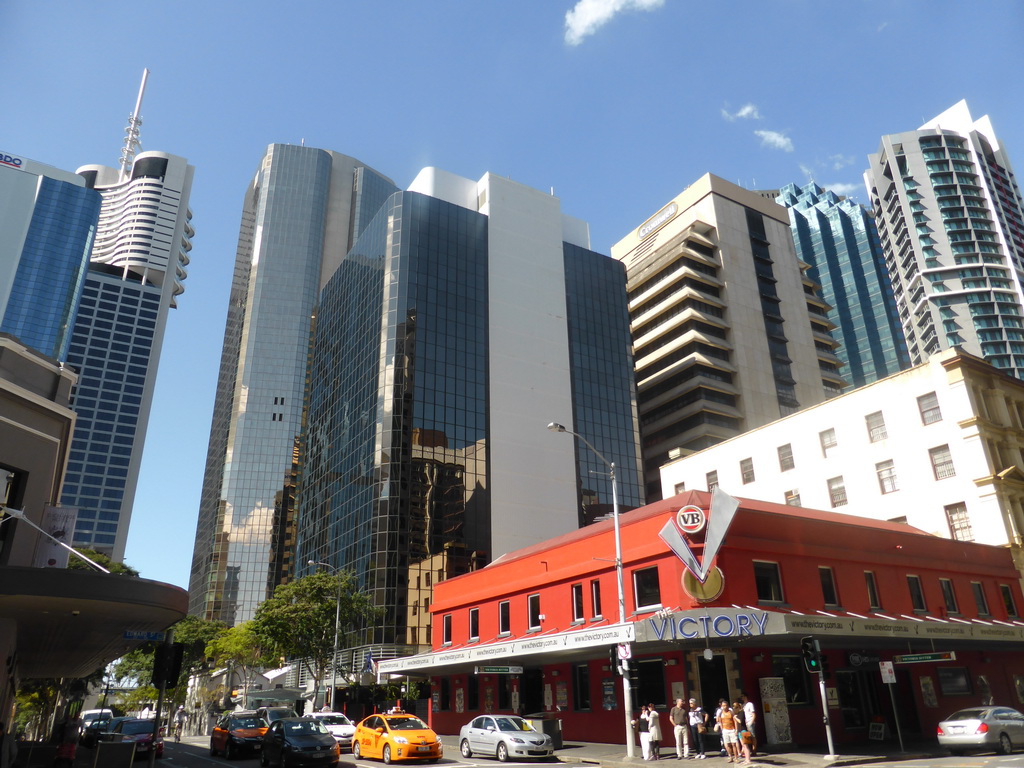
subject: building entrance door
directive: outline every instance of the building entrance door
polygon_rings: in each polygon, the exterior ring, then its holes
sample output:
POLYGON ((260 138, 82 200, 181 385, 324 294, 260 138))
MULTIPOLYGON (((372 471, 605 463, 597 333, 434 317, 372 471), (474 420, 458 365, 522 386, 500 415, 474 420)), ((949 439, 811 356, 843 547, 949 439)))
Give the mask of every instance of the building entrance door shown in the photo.
POLYGON ((521 692, 521 714, 530 715, 544 712, 543 675, 542 670, 538 668, 526 668, 520 678, 521 692))

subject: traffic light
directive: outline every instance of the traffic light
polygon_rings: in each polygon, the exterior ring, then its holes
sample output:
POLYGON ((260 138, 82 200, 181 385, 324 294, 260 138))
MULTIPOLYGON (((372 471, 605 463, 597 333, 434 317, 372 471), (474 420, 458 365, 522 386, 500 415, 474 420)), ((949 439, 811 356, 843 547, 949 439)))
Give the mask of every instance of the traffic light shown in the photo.
POLYGON ((828 655, 819 651, 819 658, 820 668, 823 676, 828 679, 830 675, 829 662, 828 655))
POLYGON ((801 654, 804 664, 806 670, 811 673, 819 673, 822 669, 822 661, 819 643, 813 636, 808 636, 801 639, 801 654))
POLYGON ((184 643, 177 642, 173 643, 161 643, 157 646, 154 654, 152 678, 152 684, 158 688, 174 686, 177 682, 181 671, 184 647, 184 643))

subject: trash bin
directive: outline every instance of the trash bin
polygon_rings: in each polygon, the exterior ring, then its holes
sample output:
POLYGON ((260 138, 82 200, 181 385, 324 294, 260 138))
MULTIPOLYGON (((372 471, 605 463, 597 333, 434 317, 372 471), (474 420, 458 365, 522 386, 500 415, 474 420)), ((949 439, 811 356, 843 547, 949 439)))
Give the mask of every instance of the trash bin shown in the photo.
POLYGON ((528 721, 533 728, 539 732, 548 734, 551 738, 554 750, 563 748, 562 735, 562 724, 560 719, 553 713, 542 712, 526 715, 523 718, 528 721))

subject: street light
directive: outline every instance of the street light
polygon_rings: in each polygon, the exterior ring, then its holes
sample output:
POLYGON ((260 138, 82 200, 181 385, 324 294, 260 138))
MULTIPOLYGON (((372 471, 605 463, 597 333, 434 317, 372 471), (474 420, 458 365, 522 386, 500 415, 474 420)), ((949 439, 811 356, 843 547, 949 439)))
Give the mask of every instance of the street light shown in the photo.
POLYGON ((332 670, 331 705, 332 711, 336 711, 334 704, 334 698, 336 694, 337 682, 337 665, 340 618, 341 592, 341 579, 338 574, 338 569, 327 563, 312 560, 308 560, 307 564, 313 566, 322 566, 329 569, 334 573, 337 584, 336 607, 335 627, 332 660, 332 670))
MULTIPOLYGON (((551 431, 571 434, 583 442, 608 468, 612 486, 614 539, 615 545, 615 565, 617 581, 617 591, 619 622, 625 627, 626 617, 623 569, 618 494, 615 463, 608 460, 583 436, 553 421, 546 426, 551 431)), ((623 700, 625 715, 627 757, 632 758, 634 754, 634 744, 632 728, 632 693, 628 670, 629 659, 621 659, 620 669, 623 685, 623 700)))

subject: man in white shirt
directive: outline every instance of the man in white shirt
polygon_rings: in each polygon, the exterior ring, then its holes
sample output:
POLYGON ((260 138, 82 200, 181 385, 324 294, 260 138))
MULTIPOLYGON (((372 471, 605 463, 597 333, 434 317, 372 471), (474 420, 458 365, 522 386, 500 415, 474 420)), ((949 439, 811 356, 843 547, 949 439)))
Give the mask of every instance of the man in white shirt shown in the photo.
POLYGON ((743 704, 744 717, 749 731, 753 738, 753 742, 750 746, 750 754, 755 756, 757 743, 756 732, 754 725, 757 719, 757 714, 753 703, 745 693, 741 693, 743 704))

